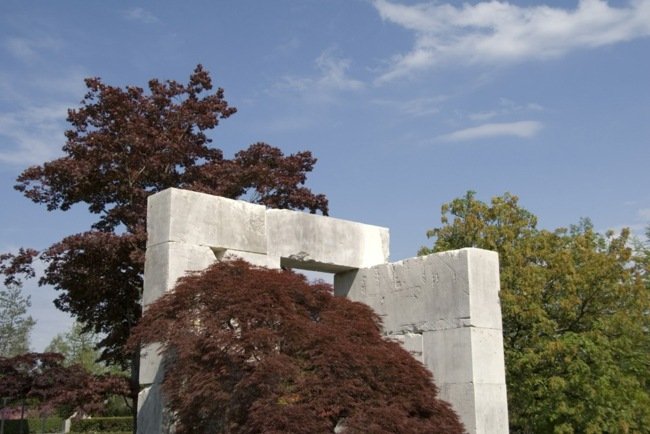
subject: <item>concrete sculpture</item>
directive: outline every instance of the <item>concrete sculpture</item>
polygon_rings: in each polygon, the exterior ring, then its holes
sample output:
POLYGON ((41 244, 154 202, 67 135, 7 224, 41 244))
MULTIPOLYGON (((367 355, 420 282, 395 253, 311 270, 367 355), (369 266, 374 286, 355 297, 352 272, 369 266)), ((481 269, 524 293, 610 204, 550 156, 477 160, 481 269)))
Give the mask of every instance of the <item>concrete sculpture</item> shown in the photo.
MULTIPOLYGON (((336 294, 366 303, 382 316, 386 338, 396 339, 433 373, 441 398, 451 403, 470 433, 500 434, 508 432, 508 423, 499 290, 498 258, 496 253, 473 248, 446 252, 388 264, 389 240, 388 229, 364 224, 294 211, 268 209, 260 205, 176 189, 169 189, 149 197, 147 226, 148 231, 143 302, 145 306, 173 287, 177 279, 188 272, 201 270, 226 256, 237 256, 253 264, 273 268, 286 267, 335 273, 334 284, 336 294)), ((163 433, 169 430, 159 386, 162 373, 157 348, 146 348, 142 352, 140 382, 143 387, 139 402, 138 431, 145 434, 163 433)))

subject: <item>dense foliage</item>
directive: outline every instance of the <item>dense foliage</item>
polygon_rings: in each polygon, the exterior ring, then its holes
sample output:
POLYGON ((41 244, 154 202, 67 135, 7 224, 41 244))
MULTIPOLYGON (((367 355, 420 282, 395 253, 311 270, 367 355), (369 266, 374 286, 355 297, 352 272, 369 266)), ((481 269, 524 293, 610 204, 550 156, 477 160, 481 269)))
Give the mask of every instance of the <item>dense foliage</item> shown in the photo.
POLYGON ((213 266, 205 272, 183 278, 174 289, 149 306, 131 338, 133 343, 160 343, 167 357, 163 387, 168 403, 176 418, 178 433, 284 433, 293 432, 316 433, 336 432, 355 433, 460 433, 462 426, 448 404, 439 400, 429 372, 395 342, 381 338, 379 319, 367 306, 334 296, 329 285, 308 283, 304 277, 287 271, 256 268, 242 261, 226 261, 213 266))
POLYGON ((650 288, 648 284, 648 261, 630 248, 629 230, 617 234, 597 234, 587 219, 567 229, 562 228, 552 231, 538 229, 536 216, 519 206, 517 197, 508 194, 494 198, 490 204, 477 200, 471 191, 465 196, 442 206, 442 226, 427 233, 436 240, 432 249, 422 248, 420 254, 466 247, 477 247, 497 251, 500 257, 501 293, 511 433, 547 433, 650 432, 650 288))
POLYGON ((33 271, 29 265, 31 258, 29 251, 21 250, 17 255, 9 254, 0 254, 0 274, 3 278, 3 284, 0 288, 0 357, 12 357, 29 351, 29 335, 36 322, 27 313, 31 303, 30 297, 22 295, 22 281, 21 276, 32 277, 33 271))
POLYGON ((116 394, 125 396, 129 394, 128 381, 124 377, 107 374, 99 375, 94 375, 86 371, 79 365, 64 366, 64 358, 61 354, 53 353, 26 353, 10 358, 0 357, 0 396, 10 398, 9 405, 29 406, 43 412, 51 412, 55 410, 67 410, 66 418, 75 411, 92 412, 102 408, 106 399, 111 396, 116 394))
MULTIPOLYGON (((47 265, 41 284, 51 285, 61 292, 55 303, 58 308, 70 313, 91 330, 103 337, 99 344, 103 360, 132 367, 132 398, 137 402, 139 352, 125 353, 122 347, 140 318, 146 232, 146 200, 149 195, 170 187, 183 188, 232 198, 249 197, 255 202, 271 207, 301 209, 327 214, 327 199, 322 195, 313 194, 304 184, 316 161, 308 151, 285 156, 279 149, 259 142, 239 152, 231 159, 225 158, 220 150, 212 146, 206 133, 237 111, 224 100, 224 89, 213 90, 210 75, 199 65, 191 75, 187 84, 153 79, 148 83, 148 91, 134 86, 123 88, 106 85, 98 77, 85 80, 88 91, 79 108, 69 110, 67 119, 72 127, 65 133, 67 140, 60 158, 26 170, 18 177, 16 188, 32 201, 45 205, 48 210, 67 210, 76 204, 84 204, 99 217, 88 231, 68 236, 41 252, 40 259, 47 265)), ((34 251, 24 251, 21 259, 34 258, 34 251)))
POLYGON ((91 432, 104 433, 112 433, 127 432, 131 429, 132 421, 130 417, 95 417, 88 419, 76 419, 71 422, 70 433, 87 433, 91 432))

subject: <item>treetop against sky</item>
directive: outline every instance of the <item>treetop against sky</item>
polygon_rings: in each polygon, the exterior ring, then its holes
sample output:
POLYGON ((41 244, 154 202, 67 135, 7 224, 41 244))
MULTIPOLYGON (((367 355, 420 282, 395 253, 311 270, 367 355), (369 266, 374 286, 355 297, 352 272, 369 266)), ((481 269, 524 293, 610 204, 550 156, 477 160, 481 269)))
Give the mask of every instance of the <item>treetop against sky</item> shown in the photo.
MULTIPOLYGON (((309 149, 318 160, 307 186, 329 197, 331 216, 390 227, 392 260, 413 256, 426 241, 425 231, 439 222, 439 205, 474 189, 483 200, 510 191, 521 197, 522 204, 538 216, 542 227, 568 226, 583 216, 591 217, 598 230, 628 226, 639 235, 650 219, 650 185, 648 141, 650 137, 650 0, 561 2, 555 1, 471 2, 366 1, 292 2, 170 2, 55 3, 7 0, 0 4, 0 217, 0 251, 11 251, 21 246, 46 247, 67 234, 83 231, 91 221, 83 206, 66 213, 48 213, 13 190, 16 176, 25 168, 61 156, 68 108, 77 108, 85 93, 84 77, 100 77, 109 85, 146 87, 149 78, 185 80, 199 62, 210 71, 215 85, 225 88, 225 99, 239 111, 208 134, 228 158, 254 142, 264 141, 289 153, 309 149)), ((55 333, 67 330, 71 321, 52 307, 53 291, 26 286, 32 297, 31 315, 38 320, 32 342, 34 349, 43 349, 55 333)))

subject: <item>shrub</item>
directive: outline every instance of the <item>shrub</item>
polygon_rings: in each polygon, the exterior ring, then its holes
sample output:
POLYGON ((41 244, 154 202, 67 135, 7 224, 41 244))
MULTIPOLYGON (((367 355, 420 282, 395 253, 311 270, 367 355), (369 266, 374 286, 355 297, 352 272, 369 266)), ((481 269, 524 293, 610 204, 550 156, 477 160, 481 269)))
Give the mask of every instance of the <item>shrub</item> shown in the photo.
POLYGON ((81 419, 73 419, 70 432, 77 433, 84 433, 99 432, 103 433, 116 432, 131 432, 132 430, 133 419, 130 417, 95 417, 97 418, 81 419))
POLYGON ((162 387, 177 424, 177 433, 233 433, 256 432, 278 433, 295 432, 314 433, 333 432, 336 427, 346 433, 440 433, 451 434, 463 432, 462 425, 449 405, 437 398, 437 390, 428 371, 396 343, 382 338, 379 318, 365 305, 332 295, 331 286, 321 283, 309 284, 303 276, 291 272, 254 267, 242 261, 226 261, 214 265, 204 272, 186 277, 170 292, 148 307, 144 316, 131 338, 131 345, 161 343, 166 354, 165 372, 162 387))

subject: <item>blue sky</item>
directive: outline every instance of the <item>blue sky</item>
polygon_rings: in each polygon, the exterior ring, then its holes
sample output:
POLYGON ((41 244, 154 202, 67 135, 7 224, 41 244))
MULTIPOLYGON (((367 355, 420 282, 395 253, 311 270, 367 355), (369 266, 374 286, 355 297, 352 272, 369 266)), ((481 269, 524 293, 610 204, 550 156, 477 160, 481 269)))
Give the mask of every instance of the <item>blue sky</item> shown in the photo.
MULTIPOLYGON (((203 64, 239 112, 212 132, 213 143, 228 155, 260 140, 291 152, 310 149, 319 160, 308 186, 329 196, 331 216, 390 227, 392 261, 412 256, 427 242, 425 231, 439 224, 440 205, 472 189, 484 200, 508 191, 520 196, 522 205, 539 216, 541 227, 554 228, 576 223, 580 217, 590 217, 599 230, 628 226, 640 235, 650 220, 650 37, 650 0, 616 1, 580 1, 446 2, 338 0, 92 2, 84 1, 46 2, 3 0, 0 9, 0 252, 23 246, 44 248, 67 234, 84 231, 92 221, 83 206, 66 213, 49 213, 12 190, 15 178, 25 167, 57 157, 64 142, 66 109, 77 105, 84 94, 83 77, 99 76, 108 84, 145 86, 149 78, 186 80, 197 63, 203 64)), ((32 295, 32 315, 38 320, 31 346, 40 351, 55 333, 66 330, 72 321, 53 307, 54 290, 27 285, 26 291, 32 295)))

